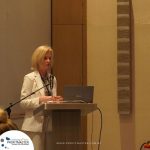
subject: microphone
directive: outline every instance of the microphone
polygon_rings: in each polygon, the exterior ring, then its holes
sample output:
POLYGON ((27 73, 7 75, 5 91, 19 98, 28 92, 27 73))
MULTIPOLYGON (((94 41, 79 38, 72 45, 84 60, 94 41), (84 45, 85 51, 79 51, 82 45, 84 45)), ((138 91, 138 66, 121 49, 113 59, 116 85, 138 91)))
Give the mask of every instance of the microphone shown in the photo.
POLYGON ((6 108, 5 109, 5 110, 7 113, 10 119, 11 110, 11 106, 12 107, 18 103, 19 103, 30 96, 34 94, 40 90, 50 85, 50 83, 46 84, 40 88, 34 91, 28 95, 24 97, 18 101, 14 103, 10 103, 9 105, 11 105, 6 108))

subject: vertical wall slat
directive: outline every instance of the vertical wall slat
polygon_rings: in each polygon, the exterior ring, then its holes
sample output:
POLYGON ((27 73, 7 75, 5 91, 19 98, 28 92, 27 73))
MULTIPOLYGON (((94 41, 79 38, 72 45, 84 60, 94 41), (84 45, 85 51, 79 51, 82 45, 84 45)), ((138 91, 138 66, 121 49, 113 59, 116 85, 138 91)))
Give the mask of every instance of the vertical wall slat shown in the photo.
POLYGON ((132 89, 131 84, 131 44, 131 32, 130 34, 131 29, 131 25, 130 20, 131 16, 130 9, 130 1, 128 0, 118 0, 117 3, 117 58, 118 82, 118 110, 120 114, 130 114, 131 110, 131 93, 132 89))

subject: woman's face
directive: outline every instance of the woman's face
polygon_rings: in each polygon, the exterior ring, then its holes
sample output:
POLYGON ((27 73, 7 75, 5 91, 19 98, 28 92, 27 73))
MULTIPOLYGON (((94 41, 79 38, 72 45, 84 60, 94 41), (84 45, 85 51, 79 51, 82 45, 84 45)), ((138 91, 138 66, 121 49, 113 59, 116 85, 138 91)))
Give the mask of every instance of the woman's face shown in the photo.
POLYGON ((51 68, 52 60, 52 53, 51 52, 47 52, 42 63, 41 63, 39 67, 39 71, 43 72, 41 73, 45 73, 51 68))

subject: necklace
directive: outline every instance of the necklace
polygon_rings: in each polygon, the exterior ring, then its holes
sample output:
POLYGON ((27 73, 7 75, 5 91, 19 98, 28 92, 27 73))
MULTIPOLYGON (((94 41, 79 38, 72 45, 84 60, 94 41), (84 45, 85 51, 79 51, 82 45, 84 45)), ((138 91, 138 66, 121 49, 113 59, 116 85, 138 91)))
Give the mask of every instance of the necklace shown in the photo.
POLYGON ((49 85, 50 83, 50 82, 48 77, 46 76, 47 77, 42 77, 41 75, 41 78, 43 82, 43 83, 45 86, 44 90, 45 88, 45 95, 50 96, 52 95, 52 91, 51 93, 52 88, 51 90, 49 85))

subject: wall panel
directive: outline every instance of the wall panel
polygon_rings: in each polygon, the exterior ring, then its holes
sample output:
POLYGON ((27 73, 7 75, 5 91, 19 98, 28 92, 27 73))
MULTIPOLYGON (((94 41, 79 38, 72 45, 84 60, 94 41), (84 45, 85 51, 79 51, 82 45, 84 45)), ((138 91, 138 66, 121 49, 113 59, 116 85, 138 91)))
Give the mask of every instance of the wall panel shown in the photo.
POLYGON ((82 49, 82 26, 80 25, 73 25, 75 26, 69 25, 62 26, 60 25, 56 25, 54 26, 53 27, 53 48, 55 52, 55 56, 54 69, 55 74, 57 78, 58 84, 58 93, 63 94, 63 89, 64 85, 67 85, 82 84, 82 56, 83 58, 82 49))
POLYGON ((52 13, 53 11, 52 16, 52 20, 53 24, 82 24, 83 16, 83 0, 53 0, 52 3, 52 10, 53 8, 52 13))
MULTIPOLYGON (((86 31, 86 0, 52 0, 52 46, 55 52, 55 58, 54 67, 53 69, 58 81, 58 94, 63 95, 63 87, 66 85, 82 85, 87 84, 87 66, 86 43, 86 31)), ((83 128, 82 129, 82 134, 84 138, 84 141, 86 141, 87 133, 87 121, 86 117, 82 117, 81 122, 83 128)), ((84 149, 86 149, 87 145, 83 145, 84 149)))
MULTIPOLYGON (((0 90, 1 88, 0 101, 0 106, 5 108, 11 102, 17 102, 20 98, 20 94, 23 78, 24 75, 30 72, 30 65, 31 55, 33 51, 37 46, 45 44, 50 44, 51 38, 51 16, 50 12, 51 0, 21 0, 23 1, 17 0, 10 1, 8 0, 0 0, 0 20, 1 18, 0 25, 0 57, 1 79, 0 90)), ((14 111, 18 111, 18 104, 17 109, 13 109, 14 111)))

